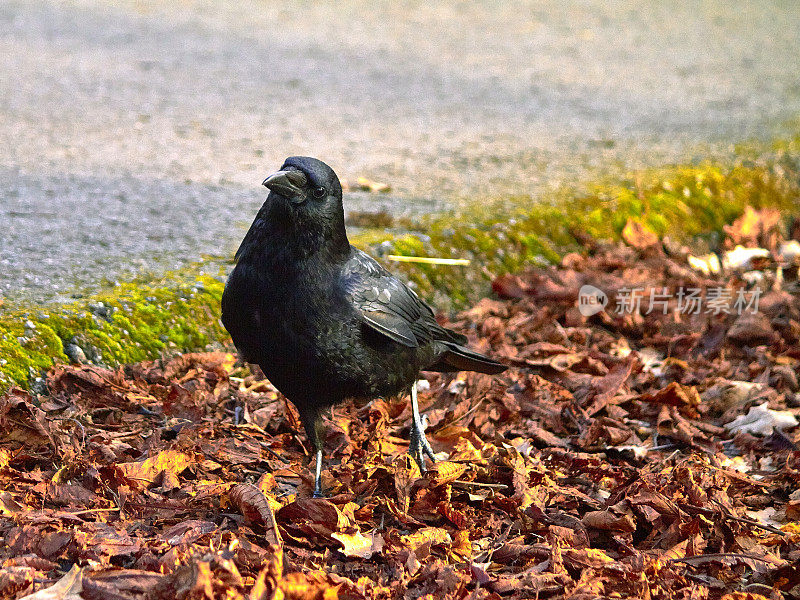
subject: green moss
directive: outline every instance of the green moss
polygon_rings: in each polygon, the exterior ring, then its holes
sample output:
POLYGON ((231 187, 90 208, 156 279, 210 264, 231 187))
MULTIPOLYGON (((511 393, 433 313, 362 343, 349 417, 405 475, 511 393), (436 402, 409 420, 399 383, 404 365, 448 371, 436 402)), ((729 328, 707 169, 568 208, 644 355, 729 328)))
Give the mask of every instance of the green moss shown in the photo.
POLYGON ((469 205, 452 213, 420 219, 413 229, 420 233, 378 234, 373 230, 354 239, 354 243, 376 255, 392 254, 471 259, 470 267, 437 266, 412 263, 389 263, 390 267, 408 277, 423 295, 437 300, 442 308, 459 307, 486 294, 493 276, 519 270, 526 265, 556 263, 565 252, 582 249, 578 239, 583 234, 600 239, 618 239, 628 219, 638 220, 660 235, 705 248, 714 248, 722 238, 723 228, 742 214, 746 206, 779 208, 789 216, 800 206, 800 137, 773 142, 769 147, 754 142, 737 147, 736 158, 729 164, 707 162, 696 165, 680 165, 634 172, 623 179, 593 182, 583 186, 583 192, 565 187, 544 198, 521 197, 469 205))
MULTIPOLYGON (((492 276, 517 271, 528 265, 557 263, 566 252, 582 249, 579 239, 586 234, 599 239, 617 239, 629 217, 638 220, 661 235, 712 248, 722 239, 722 227, 740 215, 746 206, 781 208, 789 216, 800 206, 800 137, 763 144, 751 142, 738 146, 731 164, 704 163, 638 171, 622 179, 591 182, 579 188, 563 188, 543 198, 519 197, 467 203, 451 212, 402 223, 403 231, 364 230, 352 242, 379 257, 389 254, 471 259, 470 266, 443 266, 381 261, 412 283, 421 294, 442 310, 463 306, 487 293, 492 276)), ((157 281, 132 281, 84 301, 47 309, 0 308, 0 391, 12 384, 26 385, 57 360, 64 361, 79 348, 91 362, 112 365, 152 358, 166 351, 189 351, 229 339, 219 320, 219 305, 223 288, 222 278, 209 277, 191 269, 183 273, 172 273, 157 281)))
POLYGON ((219 320, 219 305, 224 285, 220 279, 188 272, 170 274, 159 280, 146 285, 136 282, 125 283, 82 302, 45 309, 6 308, 0 314, 0 390, 13 384, 25 386, 36 376, 53 365, 54 360, 68 361, 67 348, 74 344, 92 363, 114 365, 134 362, 155 357, 166 350, 189 351, 204 347, 210 343, 229 339, 219 320))

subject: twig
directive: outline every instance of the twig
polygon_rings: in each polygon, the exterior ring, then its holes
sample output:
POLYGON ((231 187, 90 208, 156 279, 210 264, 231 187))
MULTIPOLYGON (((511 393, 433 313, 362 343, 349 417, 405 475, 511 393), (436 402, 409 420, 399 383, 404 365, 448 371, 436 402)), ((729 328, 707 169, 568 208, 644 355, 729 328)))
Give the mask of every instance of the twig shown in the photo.
POLYGON ((773 561, 753 554, 739 553, 713 553, 711 554, 706 554, 689 557, 668 559, 668 562, 677 563, 681 562, 692 565, 700 564, 711 560, 728 558, 753 560, 769 564, 773 564, 773 561))
POLYGON ((458 423, 476 411, 481 405, 485 399, 485 395, 484 397, 480 398, 478 402, 471 408, 461 416, 453 420, 452 424, 458 423))
POLYGON ((118 507, 112 507, 110 508, 100 508, 88 509, 67 513, 74 516, 92 513, 107 512, 116 512, 122 510, 118 507))
POLYGON ((460 484, 464 486, 482 487, 487 488, 498 489, 510 487, 505 484, 495 484, 478 482, 470 481, 456 480, 451 483, 456 484, 460 484))
POLYGON ((69 421, 71 421, 78 425, 82 433, 82 439, 81 443, 85 448, 86 442, 86 431, 83 425, 78 420, 74 418, 70 418, 69 421))
POLYGON ((784 536, 788 535, 787 532, 781 530, 775 527, 768 525, 763 524, 755 520, 743 517, 739 517, 729 514, 727 518, 740 522, 774 533, 784 536))
POLYGON ((420 257, 396 255, 387 255, 387 259, 399 262, 418 263, 442 265, 461 265, 463 266, 471 264, 469 259, 457 259, 428 257, 420 257))
MULTIPOLYGON (((775 527, 761 523, 753 519, 745 517, 741 517, 731 514, 725 509, 717 504, 722 512, 722 517, 726 518, 752 526, 761 529, 784 536, 788 535, 787 533, 775 527)), ((691 505, 683 505, 684 508, 690 511, 698 512, 709 517, 716 515, 712 509, 691 505)))
POLYGON ((262 444, 262 448, 265 450, 275 458, 285 464, 291 464, 290 460, 286 458, 281 456, 269 446, 263 443, 262 444))

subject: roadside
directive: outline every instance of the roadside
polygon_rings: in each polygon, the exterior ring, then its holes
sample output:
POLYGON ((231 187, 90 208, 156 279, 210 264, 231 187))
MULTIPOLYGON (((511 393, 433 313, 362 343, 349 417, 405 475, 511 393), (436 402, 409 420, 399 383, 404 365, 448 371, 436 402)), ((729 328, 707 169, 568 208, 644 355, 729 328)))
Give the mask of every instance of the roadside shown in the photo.
MULTIPOLYGON (((394 234, 383 229, 365 230, 352 240, 398 272, 441 311, 464 307, 489 293, 492 280, 505 273, 513 273, 531 265, 558 264, 565 253, 585 249, 585 239, 619 239, 629 222, 637 223, 665 239, 673 247, 688 242, 697 254, 719 250, 725 227, 741 216, 748 206, 778 208, 785 215, 795 215, 800 201, 800 136, 763 145, 740 146, 737 158, 726 164, 705 163, 631 172, 626 178, 583 183, 584 192, 564 188, 545 201, 524 207, 516 201, 467 207, 448 216, 433 216, 404 223, 405 231, 394 234), (470 266, 447 267, 387 261, 389 254, 413 256, 425 255, 470 259, 470 266)), ((0 387, 36 385, 41 373, 57 361, 113 365, 201 349, 218 349, 229 340, 219 321, 219 303, 226 273, 217 263, 200 263, 157 280, 145 279, 117 285, 87 299, 51 307, 6 305, 0 309, 0 387)))
POLYGON ((357 2, 284 3, 199 1, 179 2, 77 0, 32 2, 14 1, 0 3, 0 69, 9 76, 0 78, 0 296, 39 302, 95 292, 107 282, 183 268, 203 256, 229 257, 264 196, 260 182, 290 154, 312 154, 327 161, 348 181, 361 176, 391 184, 392 193, 350 195, 347 208, 356 211, 388 210, 396 218, 426 214, 471 201, 517 197, 528 203, 548 196, 555 188, 643 167, 693 162, 696 157, 730 159, 733 141, 783 135, 800 110, 800 87, 794 58, 800 54, 800 13, 790 1, 674 1, 644 5, 633 0, 460 3, 391 2, 364 7, 357 2))

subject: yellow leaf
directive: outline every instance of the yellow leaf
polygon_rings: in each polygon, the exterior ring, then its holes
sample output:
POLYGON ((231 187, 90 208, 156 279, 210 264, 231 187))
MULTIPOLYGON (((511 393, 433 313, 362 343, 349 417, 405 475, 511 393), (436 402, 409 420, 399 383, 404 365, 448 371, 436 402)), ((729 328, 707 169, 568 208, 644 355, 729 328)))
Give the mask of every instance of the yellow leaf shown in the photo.
POLYGON ((451 546, 451 551, 456 555, 462 558, 468 558, 472 556, 472 545, 469 538, 469 532, 466 530, 460 530, 456 532, 455 537, 451 546))
POLYGON ((445 529, 434 527, 425 527, 409 535, 401 536, 401 542, 406 546, 415 551, 423 545, 429 543, 433 546, 450 544, 452 540, 450 535, 445 529))
POLYGON ((659 240, 657 235, 642 223, 629 218, 621 234, 624 241, 629 245, 637 249, 642 250, 657 244, 659 240))
POLYGON ((175 451, 170 450, 162 452, 155 456, 141 462, 121 463, 116 466, 119 471, 127 478, 148 484, 154 482, 159 474, 166 472, 178 475, 192 463, 192 458, 190 455, 175 451))
POLYGON ((384 544, 382 535, 372 532, 367 536, 356 530, 355 533, 332 533, 331 537, 335 539, 341 543, 343 547, 342 552, 349 557, 356 557, 368 559, 375 553, 380 551, 384 544))
POLYGON ((434 486, 441 486, 456 480, 465 472, 467 467, 465 464, 449 462, 443 462, 435 463, 425 475, 425 478, 431 481, 434 486))

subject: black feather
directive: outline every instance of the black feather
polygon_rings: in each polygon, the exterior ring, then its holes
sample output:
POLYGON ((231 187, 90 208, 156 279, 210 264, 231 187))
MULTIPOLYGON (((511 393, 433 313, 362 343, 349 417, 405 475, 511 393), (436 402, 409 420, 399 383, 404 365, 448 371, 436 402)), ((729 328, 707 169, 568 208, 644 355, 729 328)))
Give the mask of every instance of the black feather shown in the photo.
POLYGON ((345 231, 341 184, 332 169, 320 161, 305 157, 290 157, 284 164, 281 171, 298 170, 305 174, 306 185, 280 193, 271 191, 237 252, 237 263, 229 278, 222 299, 222 321, 245 360, 258 364, 270 381, 296 405, 315 448, 321 448, 319 410, 350 397, 371 398, 398 394, 411 386, 421 370, 447 371, 470 370, 499 374, 506 366, 464 347, 467 338, 437 324, 432 310, 416 293, 364 253, 349 244, 345 231))

